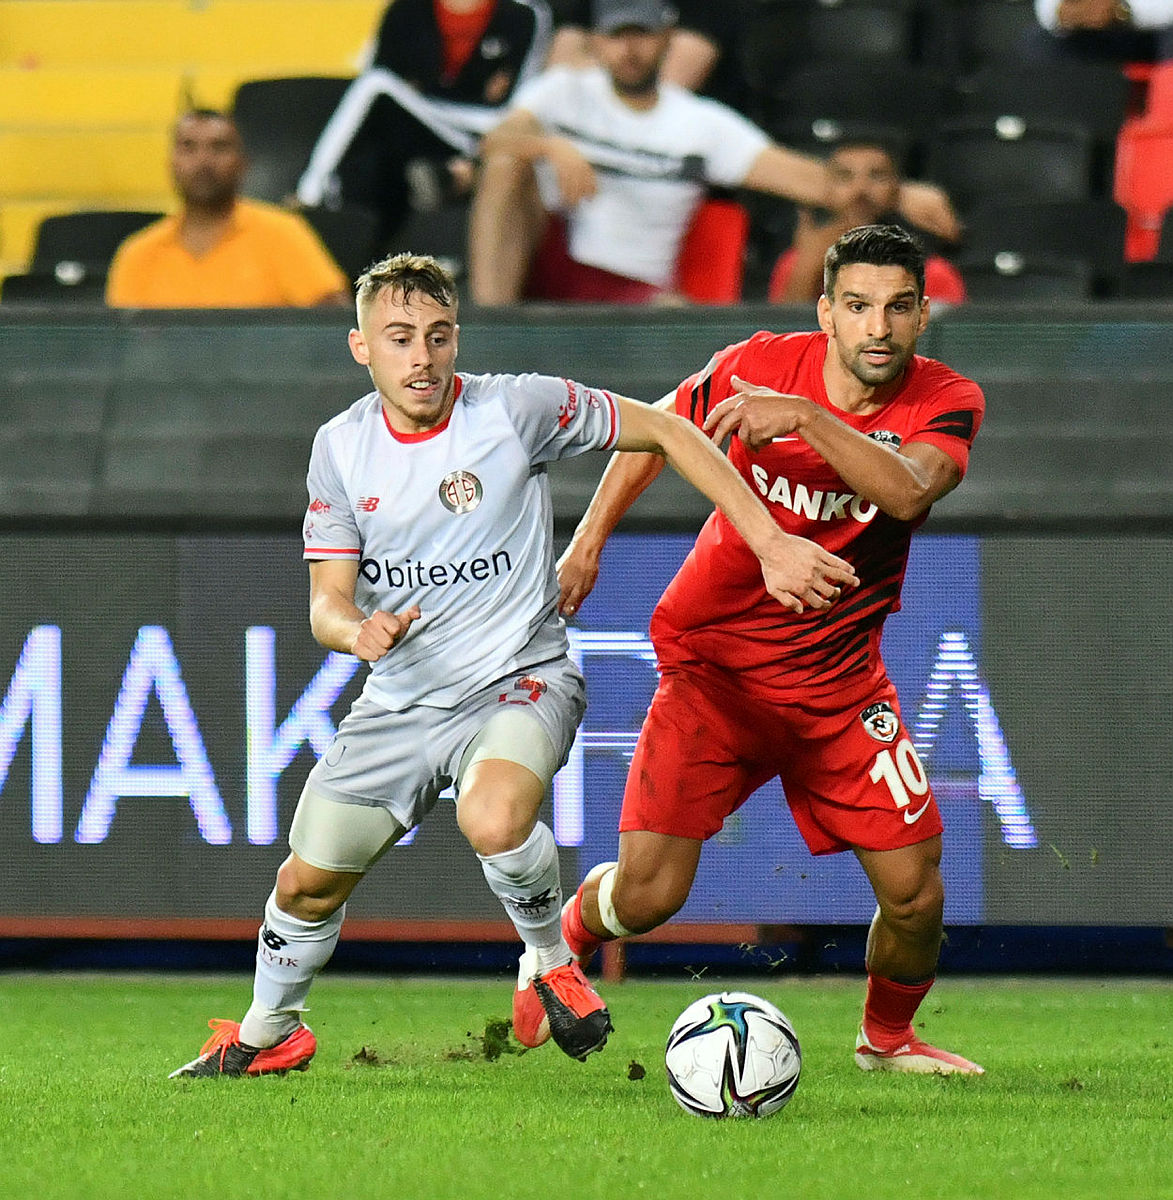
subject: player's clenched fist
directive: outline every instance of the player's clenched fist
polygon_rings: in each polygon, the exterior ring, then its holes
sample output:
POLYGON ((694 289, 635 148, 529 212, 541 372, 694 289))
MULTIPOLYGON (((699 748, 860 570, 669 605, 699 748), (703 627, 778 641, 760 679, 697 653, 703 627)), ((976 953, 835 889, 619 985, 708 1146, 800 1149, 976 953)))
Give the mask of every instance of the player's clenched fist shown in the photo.
POLYGON ((413 605, 399 614, 377 610, 360 625, 351 648, 353 654, 364 661, 375 662, 401 641, 414 621, 420 618, 421 614, 418 605, 413 605))

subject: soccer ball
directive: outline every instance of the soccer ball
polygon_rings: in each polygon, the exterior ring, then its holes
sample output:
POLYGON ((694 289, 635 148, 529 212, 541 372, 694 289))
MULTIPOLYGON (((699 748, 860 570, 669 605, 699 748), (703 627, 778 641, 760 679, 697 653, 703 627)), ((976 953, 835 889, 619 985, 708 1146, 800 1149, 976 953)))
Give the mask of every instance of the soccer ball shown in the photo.
POLYGON ((796 1035, 786 1016, 770 1002, 746 992, 732 991, 708 995, 691 1003, 676 1020, 669 1035, 665 1055, 669 1087, 674 1098, 688 1112, 705 1117, 766 1117, 781 1110, 790 1100, 798 1084, 801 1067, 801 1049, 796 1035))

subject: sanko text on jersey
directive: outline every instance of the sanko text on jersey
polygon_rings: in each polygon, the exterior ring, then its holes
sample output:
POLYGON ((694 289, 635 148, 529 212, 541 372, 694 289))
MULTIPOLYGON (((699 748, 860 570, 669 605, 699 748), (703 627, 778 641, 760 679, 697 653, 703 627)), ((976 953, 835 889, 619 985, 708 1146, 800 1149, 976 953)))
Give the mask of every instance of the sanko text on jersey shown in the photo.
POLYGON ((778 476, 772 479, 763 467, 754 463, 751 470, 757 489, 767 501, 778 504, 810 520, 827 521, 851 517, 862 523, 869 523, 879 510, 875 504, 854 493, 816 490, 810 490, 803 484, 792 485, 786 477, 778 476))
POLYGON ((372 558, 362 559, 359 565, 360 574, 372 585, 377 586, 382 583, 391 588, 435 586, 439 587, 462 582, 480 581, 512 571, 512 562, 507 550, 498 550, 488 558, 482 556, 459 562, 429 564, 409 559, 398 565, 372 558))

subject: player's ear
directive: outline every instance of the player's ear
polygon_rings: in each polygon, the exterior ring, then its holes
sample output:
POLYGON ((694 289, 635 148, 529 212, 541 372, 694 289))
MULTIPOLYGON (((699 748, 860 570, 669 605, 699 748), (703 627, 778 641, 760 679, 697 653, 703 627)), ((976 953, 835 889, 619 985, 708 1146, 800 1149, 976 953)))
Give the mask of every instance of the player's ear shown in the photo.
POLYGON ((459 324, 454 324, 453 329, 453 355, 454 361, 458 354, 459 346, 458 347, 460 327, 459 324))
POLYGON ((817 305, 817 316, 820 329, 829 336, 833 336, 834 328, 831 307, 831 302, 825 293, 820 295, 817 305))
POLYGON ((920 316, 918 324, 917 333, 918 337, 923 334, 928 324, 930 316, 930 303, 927 295, 920 300, 920 316))
POLYGON ((370 359, 369 350, 364 337, 360 330, 352 327, 348 336, 348 344, 353 357, 358 364, 365 366, 370 366, 370 359))

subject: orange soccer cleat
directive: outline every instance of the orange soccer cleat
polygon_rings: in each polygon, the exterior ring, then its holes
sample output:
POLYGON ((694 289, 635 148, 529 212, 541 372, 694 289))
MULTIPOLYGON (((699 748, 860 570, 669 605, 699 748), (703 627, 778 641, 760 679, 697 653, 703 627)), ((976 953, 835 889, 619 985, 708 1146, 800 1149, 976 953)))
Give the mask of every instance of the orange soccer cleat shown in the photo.
POLYGON ((198 1057, 170 1074, 168 1078, 281 1074, 293 1070, 306 1070, 316 1051, 316 1038, 308 1026, 302 1024, 274 1047, 257 1049, 240 1043, 240 1023, 222 1019, 211 1019, 208 1024, 214 1032, 204 1044, 198 1057))
MULTIPOLYGON (((519 1041, 530 1049, 539 1046, 551 1038, 569 1056, 582 1061, 590 1054, 602 1049, 613 1027, 605 1004, 574 961, 539 975, 529 976, 524 982, 520 977, 513 999, 513 1029, 519 1041)), ((521 976, 526 976, 527 953, 523 956, 521 976)))

